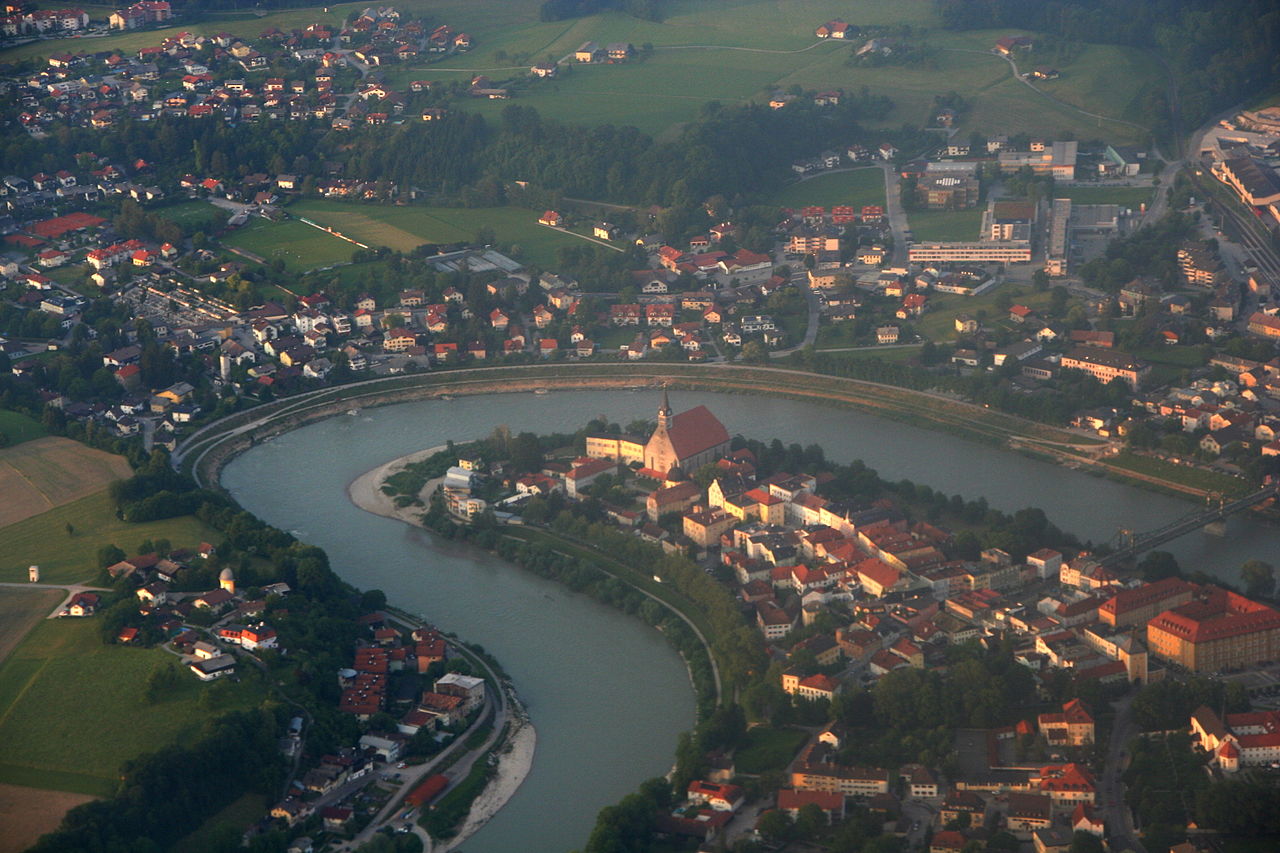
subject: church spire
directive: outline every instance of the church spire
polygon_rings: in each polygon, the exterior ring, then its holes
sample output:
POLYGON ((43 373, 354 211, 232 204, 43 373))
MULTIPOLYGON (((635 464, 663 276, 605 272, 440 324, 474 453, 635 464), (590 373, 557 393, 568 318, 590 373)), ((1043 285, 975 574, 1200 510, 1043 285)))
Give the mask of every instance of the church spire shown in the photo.
POLYGON ((664 385, 662 400, 658 413, 658 425, 660 429, 669 429, 672 422, 672 413, 666 388, 664 385))

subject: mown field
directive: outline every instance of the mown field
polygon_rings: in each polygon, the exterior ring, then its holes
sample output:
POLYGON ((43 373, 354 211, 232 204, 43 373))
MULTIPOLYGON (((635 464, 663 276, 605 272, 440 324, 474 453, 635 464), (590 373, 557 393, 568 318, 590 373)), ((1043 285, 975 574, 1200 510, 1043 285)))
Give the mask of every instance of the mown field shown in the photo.
POLYGON ((790 184, 769 197, 766 202, 782 207, 797 208, 807 206, 820 206, 851 205, 857 208, 867 205, 885 205, 885 183, 883 171, 875 166, 849 171, 821 174, 810 179, 790 184))
POLYGON ((915 242, 943 241, 976 241, 979 237, 984 210, 982 206, 972 209, 956 211, 924 210, 907 213, 908 224, 915 242))
POLYGON ((28 565, 40 565, 42 581, 50 583, 75 583, 91 579, 97 571, 97 550, 104 544, 115 544, 129 553, 145 540, 168 539, 174 547, 195 547, 205 541, 217 544, 222 541, 221 535, 192 516, 188 516, 138 524, 127 523, 117 518, 110 498, 105 490, 41 513, 0 529, 0 582, 26 582, 28 565))
POLYGON ((66 438, 48 436, 0 450, 0 528, 102 490, 113 481, 131 476, 131 468, 123 457, 97 450, 66 438))
POLYGON ((141 649, 102 643, 96 618, 42 621, 0 667, 0 741, 6 745, 0 757, 0 782, 103 796, 113 793, 124 761, 161 748, 198 730, 207 714, 256 704, 264 693, 254 673, 241 673, 242 682, 226 681, 203 684, 183 669, 175 685, 151 704, 144 697, 147 680, 155 668, 179 664, 176 657, 159 649, 141 649))
POLYGON ((323 231, 295 220, 274 222, 255 217, 244 226, 223 238, 224 245, 248 251, 269 263, 282 259, 290 272, 301 272, 347 262, 359 247, 323 231))
POLYGON ((425 243, 449 243, 475 240, 481 228, 491 228, 499 244, 514 244, 519 247, 518 257, 525 262, 545 266, 554 265, 557 248, 564 246, 588 245, 586 241, 537 224, 535 211, 513 207, 487 208, 446 208, 417 206, 395 207, 309 200, 290 205, 289 212, 329 226, 370 245, 381 245, 402 251, 409 251, 425 243))

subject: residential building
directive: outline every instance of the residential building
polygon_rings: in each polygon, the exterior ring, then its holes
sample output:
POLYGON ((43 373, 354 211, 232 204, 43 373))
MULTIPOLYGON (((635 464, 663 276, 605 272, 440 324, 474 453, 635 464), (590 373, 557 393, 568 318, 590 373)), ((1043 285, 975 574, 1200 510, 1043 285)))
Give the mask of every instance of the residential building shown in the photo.
POLYGON ((1041 713, 1036 720, 1039 729, 1051 746, 1063 745, 1080 746, 1093 743, 1095 731, 1094 721, 1087 708, 1080 699, 1073 699, 1064 704, 1061 713, 1041 713))
POLYGON ((1105 385, 1118 377, 1136 391, 1151 371, 1150 364, 1122 352, 1104 350, 1094 347, 1077 347, 1063 356, 1060 363, 1063 369, 1079 370, 1089 374, 1105 385))

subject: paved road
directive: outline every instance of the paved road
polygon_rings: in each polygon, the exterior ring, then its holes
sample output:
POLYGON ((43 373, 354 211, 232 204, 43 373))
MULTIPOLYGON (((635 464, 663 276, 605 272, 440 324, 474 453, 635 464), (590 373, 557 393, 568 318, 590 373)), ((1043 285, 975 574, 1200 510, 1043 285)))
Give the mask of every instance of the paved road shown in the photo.
POLYGON ((1125 750, 1128 743, 1138 732, 1131 711, 1132 697, 1127 697, 1112 704, 1116 712, 1102 778, 1101 792, 1104 818, 1109 836, 1111 849, 1131 850, 1135 853, 1148 853, 1134 833, 1131 813, 1124 801, 1124 785, 1121 777, 1126 755, 1125 750))
POLYGON ((783 358, 797 351, 813 345, 816 341, 820 321, 821 303, 819 295, 814 289, 809 286, 807 278, 807 271, 802 268, 797 272, 792 272, 791 283, 804 295, 808 307, 806 331, 802 341, 792 347, 771 351, 769 354, 771 358, 783 358))
POLYGON ((84 583, 70 584, 53 584, 6 582, 0 583, 0 587, 20 589, 54 589, 63 590, 67 593, 62 602, 58 604, 46 618, 51 619, 57 618, 62 609, 67 606, 71 599, 76 595, 82 592, 109 592, 109 590, 84 583))
MULTIPOLYGON (((456 738, 446 749, 434 756, 426 763, 401 769, 401 780, 398 788, 378 815, 347 845, 340 845, 337 850, 356 849, 368 841, 379 829, 391 824, 407 825, 423 842, 426 853, 432 852, 433 846, 430 836, 417 822, 417 813, 411 821, 402 821, 397 817, 403 807, 401 801, 415 786, 433 772, 442 761, 462 748, 477 724, 488 716, 488 711, 492 710, 492 730, 482 744, 466 753, 451 765, 445 774, 453 782, 467 776, 476 760, 487 752, 501 735, 512 713, 505 690, 501 686, 503 682, 483 659, 451 643, 450 646, 468 660, 484 669, 492 680, 486 687, 486 707, 473 726, 456 738), (492 689, 494 684, 499 685, 497 690, 492 689)), ((395 618, 403 627, 412 629, 423 625, 403 619, 395 618)))
POLYGON ((909 230, 909 223, 901 202, 900 175, 892 163, 881 163, 885 178, 886 202, 885 211, 893 241, 893 254, 888 267, 902 267, 906 265, 908 242, 906 235, 909 230))

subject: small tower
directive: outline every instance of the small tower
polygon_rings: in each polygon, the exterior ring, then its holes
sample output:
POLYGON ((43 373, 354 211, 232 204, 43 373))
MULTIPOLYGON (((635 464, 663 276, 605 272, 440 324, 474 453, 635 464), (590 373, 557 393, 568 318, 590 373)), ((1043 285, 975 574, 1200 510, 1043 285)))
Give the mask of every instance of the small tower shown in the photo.
POLYGON ((30 565, 28 570, 30 583, 38 583, 40 579, 40 569, 38 565, 30 565))
POLYGON ((661 406, 658 411, 658 426, 659 430, 669 430, 672 424, 672 413, 666 388, 664 387, 661 406))
POLYGON ((220 587, 230 593, 234 594, 236 590, 236 584, 234 574, 231 568, 227 567, 222 570, 219 576, 220 587))

